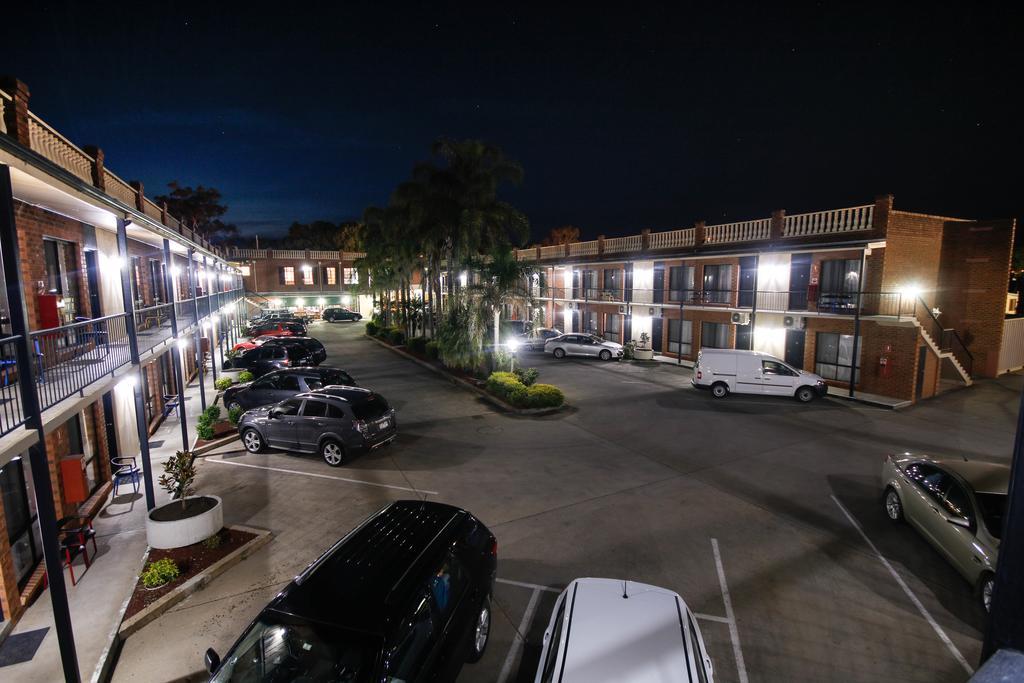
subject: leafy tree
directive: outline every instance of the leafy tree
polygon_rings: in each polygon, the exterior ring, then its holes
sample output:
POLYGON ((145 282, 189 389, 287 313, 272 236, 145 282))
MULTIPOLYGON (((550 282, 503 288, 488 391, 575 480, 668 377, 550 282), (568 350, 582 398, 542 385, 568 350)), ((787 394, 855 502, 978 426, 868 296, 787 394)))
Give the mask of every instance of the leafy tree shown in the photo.
POLYGON ((289 227, 286 236, 279 240, 274 240, 273 243, 289 249, 298 249, 352 251, 360 251, 362 246, 361 227, 359 223, 352 221, 335 224, 328 221, 317 220, 309 224, 294 222, 289 227))
POLYGON ((514 252, 507 244, 492 250, 488 261, 481 265, 481 284, 474 286, 479 314, 482 318, 488 314, 493 315, 493 332, 495 349, 500 345, 500 318, 503 308, 518 306, 527 308, 531 306, 529 279, 535 270, 533 266, 517 260, 514 252))
POLYGON ((546 237, 541 241, 541 246, 550 246, 561 245, 579 242, 580 238, 580 229, 571 225, 567 225, 552 228, 546 237))
POLYGON ((167 184, 170 190, 169 194, 155 196, 156 203, 167 203, 168 213, 198 230, 212 242, 223 242, 237 237, 238 233, 236 225, 224 223, 221 218, 227 211, 227 206, 222 203, 222 195, 218 189, 201 185, 194 187, 181 185, 175 180, 167 184))

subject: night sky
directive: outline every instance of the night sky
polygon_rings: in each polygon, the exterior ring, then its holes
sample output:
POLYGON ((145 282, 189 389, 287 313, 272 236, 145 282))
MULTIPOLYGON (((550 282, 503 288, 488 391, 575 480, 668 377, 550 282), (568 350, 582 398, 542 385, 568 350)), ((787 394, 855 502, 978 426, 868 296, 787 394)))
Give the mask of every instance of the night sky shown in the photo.
POLYGON ((525 183, 504 195, 528 214, 537 239, 553 226, 574 223, 588 237, 690 226, 696 219, 718 222, 764 217, 777 207, 791 213, 867 203, 878 193, 895 193, 897 208, 964 217, 1024 217, 1022 188, 1021 23, 1008 7, 992 10, 965 3, 955 11, 928 5, 919 10, 809 5, 798 11, 713 3, 714 10, 631 11, 596 7, 524 9, 357 7, 310 9, 311 3, 238 4, 204 3, 52 3, 16 2, 22 9, 4 8, 0 25, 0 72, 17 75, 32 89, 31 109, 75 142, 104 147, 108 167, 126 179, 143 179, 149 196, 161 193, 170 180, 218 187, 230 208, 227 218, 246 233, 270 236, 294 221, 357 219, 368 204, 382 204, 438 136, 483 138, 500 146, 526 169, 525 183))

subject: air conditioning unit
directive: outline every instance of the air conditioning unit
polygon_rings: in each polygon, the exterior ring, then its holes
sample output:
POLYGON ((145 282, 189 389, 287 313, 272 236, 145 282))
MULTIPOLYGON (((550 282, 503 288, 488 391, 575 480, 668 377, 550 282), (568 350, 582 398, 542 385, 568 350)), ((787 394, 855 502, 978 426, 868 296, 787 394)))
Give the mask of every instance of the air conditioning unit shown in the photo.
POLYGON ((620 305, 619 308, 619 313, 621 314, 625 314, 626 312, 626 308, 624 305, 620 305))
POLYGON ((662 309, 660 308, 649 307, 649 315, 652 317, 661 317, 662 313, 662 309))
POLYGON ((731 322, 736 325, 748 325, 750 322, 750 317, 749 313, 734 312, 731 316, 731 322))
POLYGON ((804 329, 806 326, 806 318, 802 316, 784 316, 783 323, 784 328, 791 329, 804 329))

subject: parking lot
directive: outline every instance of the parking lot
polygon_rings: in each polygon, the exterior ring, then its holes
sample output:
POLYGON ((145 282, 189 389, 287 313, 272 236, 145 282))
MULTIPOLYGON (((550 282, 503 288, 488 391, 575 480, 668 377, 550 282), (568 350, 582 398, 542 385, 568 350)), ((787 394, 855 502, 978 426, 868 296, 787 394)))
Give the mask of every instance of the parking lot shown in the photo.
POLYGON ((519 360, 540 370, 540 381, 562 386, 571 409, 544 418, 510 416, 433 373, 363 337, 363 325, 315 323, 309 331, 327 346, 328 361, 388 398, 398 410, 400 434, 395 444, 332 469, 315 457, 274 453, 250 455, 239 449, 203 459, 198 490, 225 498, 225 521, 272 529, 276 537, 269 545, 127 641, 115 680, 151 680, 155 656, 178 676, 197 670, 208 645, 223 653, 247 622, 291 577, 361 519, 392 499, 421 496, 470 509, 497 534, 499 559, 492 638, 483 661, 465 667, 459 681, 533 681, 542 636, 558 591, 576 576, 622 577, 679 591, 697 617, 720 681, 964 681, 978 659, 984 618, 968 584, 910 528, 890 525, 882 511, 879 475, 884 453, 908 451, 1008 460, 1021 377, 982 382, 899 413, 829 398, 805 406, 787 399, 735 396, 718 402, 690 387, 686 368, 521 356, 519 360))

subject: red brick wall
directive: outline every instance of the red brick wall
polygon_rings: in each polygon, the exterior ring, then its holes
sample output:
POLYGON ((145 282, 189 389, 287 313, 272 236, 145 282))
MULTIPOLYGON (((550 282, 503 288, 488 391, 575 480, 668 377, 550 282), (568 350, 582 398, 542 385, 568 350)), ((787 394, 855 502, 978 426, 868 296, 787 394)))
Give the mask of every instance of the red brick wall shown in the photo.
MULTIPOLYGON (((318 294, 321 290, 320 280, 323 279, 322 291, 326 295, 339 294, 350 289, 350 285, 344 285, 344 268, 353 268, 355 263, 348 261, 320 261, 320 267, 336 267, 336 283, 331 286, 322 272, 317 273, 317 259, 281 259, 275 258, 249 261, 250 275, 243 278, 245 289, 256 293, 273 292, 304 294, 318 294), (292 266, 295 270, 295 285, 280 284, 279 267, 292 266), (313 266, 314 280, 312 285, 304 285, 301 270, 302 265, 313 266)), ((420 283, 420 277, 417 272, 413 277, 413 284, 420 283)))
POLYGON ((939 283, 939 271, 942 252, 942 237, 946 219, 938 217, 892 210, 889 221, 884 256, 884 270, 882 278, 882 290, 894 292, 909 286, 917 286, 923 290, 923 296, 927 302, 939 283))

